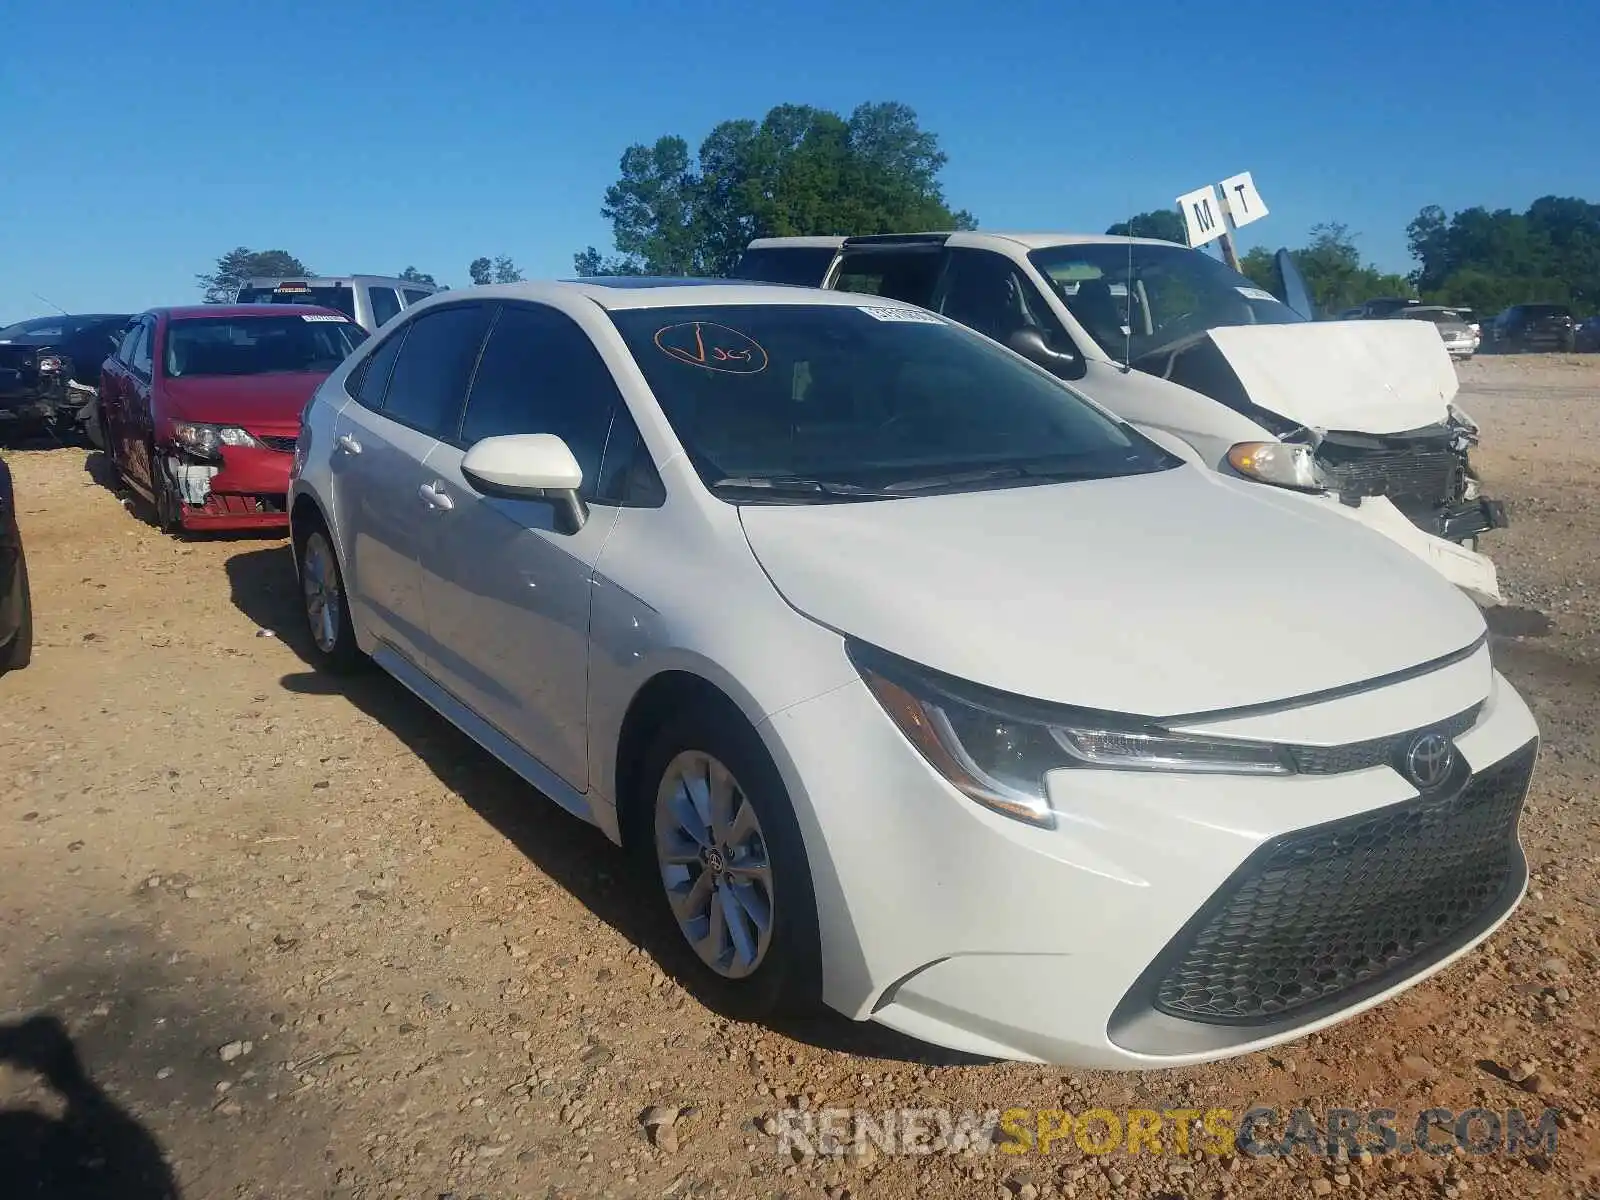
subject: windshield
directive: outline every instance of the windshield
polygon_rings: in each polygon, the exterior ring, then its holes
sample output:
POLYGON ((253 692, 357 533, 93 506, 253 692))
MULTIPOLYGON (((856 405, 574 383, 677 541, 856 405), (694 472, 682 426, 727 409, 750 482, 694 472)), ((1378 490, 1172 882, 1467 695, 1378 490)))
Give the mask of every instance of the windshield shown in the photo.
POLYGON ((1410 319, 1428 321, 1438 324, 1448 323, 1455 324, 1464 322, 1461 316, 1456 311, 1446 310, 1412 309, 1399 311, 1394 316, 1410 319))
POLYGON ((237 304, 298 304, 329 308, 344 313, 353 320, 356 316, 353 289, 347 285, 328 285, 295 282, 267 287, 244 286, 239 292, 237 304))
POLYGON ((120 326, 128 318, 116 317, 64 317, 37 318, 25 321, 0 329, 0 341, 11 342, 47 342, 73 336, 99 325, 105 325, 112 329, 120 326))
POLYGON ((164 363, 167 376, 175 378, 199 376, 242 376, 272 373, 331 373, 368 334, 356 325, 330 315, 298 315, 174 320, 168 325, 164 363))
POLYGON ((1114 360, 1131 363, 1220 326, 1298 323, 1305 319, 1260 287, 1203 252, 1176 246, 1105 242, 1051 247, 1029 253, 1032 262, 1099 346, 1114 360))
POLYGON ((746 250, 731 273, 730 278, 815 287, 820 287, 837 252, 835 247, 773 247, 746 250))
POLYGON ((715 491, 737 499, 836 499, 856 494, 866 498, 1134 474, 1178 466, 1181 461, 1090 405, 1054 378, 965 329, 924 311, 871 306, 754 304, 641 309, 610 314, 701 478, 715 491))

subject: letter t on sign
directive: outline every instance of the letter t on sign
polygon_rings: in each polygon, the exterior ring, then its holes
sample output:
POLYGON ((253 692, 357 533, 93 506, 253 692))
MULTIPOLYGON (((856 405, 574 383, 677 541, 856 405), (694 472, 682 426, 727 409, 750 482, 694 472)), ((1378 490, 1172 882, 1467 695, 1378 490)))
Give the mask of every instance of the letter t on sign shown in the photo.
POLYGON ((1221 185, 1223 200, 1235 229, 1267 216, 1268 210, 1254 184, 1250 172, 1245 172, 1224 180, 1221 185))

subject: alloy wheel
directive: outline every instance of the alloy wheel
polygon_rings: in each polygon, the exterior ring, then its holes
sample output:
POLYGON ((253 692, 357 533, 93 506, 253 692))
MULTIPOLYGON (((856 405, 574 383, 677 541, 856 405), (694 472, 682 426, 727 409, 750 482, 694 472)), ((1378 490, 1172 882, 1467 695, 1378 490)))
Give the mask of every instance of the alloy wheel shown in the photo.
POLYGON ((343 601, 342 592, 332 551, 323 533, 318 529, 308 536, 302 562, 302 582, 305 610, 309 627, 317 647, 325 654, 333 654, 338 640, 343 601))
POLYGON ((719 975, 730 980, 747 977, 760 966, 770 945, 773 928, 773 871, 765 837, 754 807, 732 772, 717 758, 699 751, 683 751, 670 762, 661 779, 655 799, 655 846, 663 887, 681 931, 702 961, 719 975))

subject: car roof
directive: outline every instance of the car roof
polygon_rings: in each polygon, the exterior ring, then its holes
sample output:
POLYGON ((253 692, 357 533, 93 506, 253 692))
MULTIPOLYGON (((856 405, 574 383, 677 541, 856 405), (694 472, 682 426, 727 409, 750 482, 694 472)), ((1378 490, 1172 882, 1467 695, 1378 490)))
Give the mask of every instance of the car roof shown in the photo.
POLYGON ((188 306, 164 307, 149 310, 148 315, 165 315, 168 320, 179 320, 209 318, 264 318, 300 315, 335 315, 348 322, 348 315, 324 306, 295 304, 291 305, 243 304, 203 304, 188 306))
POLYGON ((917 308, 890 298, 779 284, 719 279, 640 276, 636 277, 600 277, 474 286, 440 293, 411 310, 470 299, 518 299, 547 302, 563 297, 581 297, 608 311, 653 308, 750 304, 780 305, 859 306, 866 303, 875 308, 917 308))
POLYGON ((241 282, 242 286, 254 287, 269 286, 286 281, 316 285, 350 285, 354 283, 392 285, 413 288, 438 289, 439 285, 401 277, 364 274, 338 275, 334 276, 303 274, 244 278, 241 282))
POLYGON ((1172 246, 1181 244, 1158 239, 1101 234, 1058 232, 988 231, 928 231, 923 233, 872 235, 846 238, 842 236, 822 237, 771 237, 752 240, 746 249, 839 247, 848 242, 851 246, 941 244, 957 247, 996 249, 1008 244, 1030 251, 1060 246, 1096 244, 1172 246))

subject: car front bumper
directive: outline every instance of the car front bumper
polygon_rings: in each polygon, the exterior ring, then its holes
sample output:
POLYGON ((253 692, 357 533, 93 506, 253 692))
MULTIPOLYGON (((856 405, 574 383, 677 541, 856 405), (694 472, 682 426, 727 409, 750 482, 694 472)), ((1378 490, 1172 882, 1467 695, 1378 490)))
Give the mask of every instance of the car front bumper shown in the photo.
MULTIPOLYGON (((6 381, 0 377, 0 428, 49 424, 73 415, 80 403, 70 392, 63 378, 49 376, 49 382, 29 387, 6 386, 6 381)), ((16 371, 0 371, 0 376, 17 376, 16 371)))
POLYGON ((223 449, 221 462, 210 462, 185 456, 169 455, 165 458, 166 469, 180 499, 179 522, 185 530, 238 531, 242 530, 286 528, 288 524, 286 497, 292 454, 272 449, 231 447, 223 449))
MULTIPOLYGON (((1304 922, 1258 932, 1278 938, 1282 969, 1315 975, 1318 962, 1348 951, 1356 933, 1410 911, 1444 911, 1429 885, 1458 886, 1459 853, 1480 829, 1479 814, 1431 807, 1391 766, 1375 766, 1338 775, 1259 777, 1097 770, 1056 771, 1048 779, 1058 828, 1042 830, 992 813, 950 787, 913 749, 863 686, 851 684, 773 715, 766 732, 799 812, 816 892, 824 958, 823 995, 833 1008, 945 1047, 987 1056, 1117 1069, 1146 1069, 1190 1064, 1258 1050, 1347 1019, 1439 970, 1486 937, 1514 908, 1526 884, 1526 864, 1515 836, 1527 771, 1498 796, 1500 872, 1467 921, 1411 955, 1301 1011, 1243 1021, 1179 1018, 1152 1001, 1163 989, 1174 956, 1194 958, 1196 924, 1240 895, 1240 879, 1255 870, 1257 891, 1294 883, 1280 863, 1261 863, 1287 846, 1320 847, 1319 861, 1345 852, 1330 823, 1367 821, 1369 860, 1324 877, 1323 896, 1339 920, 1318 921, 1316 906, 1299 910, 1304 922), (1371 833, 1406 828, 1404 845, 1371 833)), ((1484 648, 1472 658, 1380 690, 1231 724, 1229 731, 1303 742, 1320 729, 1336 744, 1428 725, 1483 699, 1476 721, 1455 743, 1475 779, 1521 752, 1532 760, 1538 731, 1520 696, 1490 668, 1484 648)), ((1233 970, 1242 992, 1265 985, 1233 970)))

